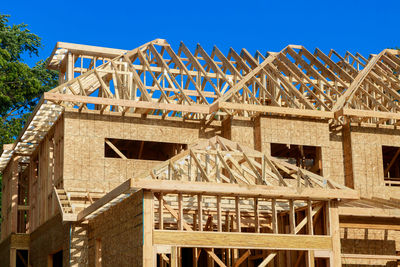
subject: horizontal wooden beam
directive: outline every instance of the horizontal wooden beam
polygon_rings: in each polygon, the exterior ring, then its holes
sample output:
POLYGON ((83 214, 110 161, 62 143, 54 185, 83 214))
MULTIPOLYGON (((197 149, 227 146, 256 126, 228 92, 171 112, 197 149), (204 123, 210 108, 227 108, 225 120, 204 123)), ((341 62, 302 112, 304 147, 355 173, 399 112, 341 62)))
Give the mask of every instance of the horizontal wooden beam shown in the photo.
POLYGON ((96 201, 91 205, 85 209, 78 213, 77 218, 78 222, 84 218, 98 209, 105 205, 112 200, 122 194, 130 190, 130 185, 131 181, 127 179, 127 181, 123 183, 119 186, 114 189, 100 199, 96 201))
POLYGON ((362 118, 370 118, 389 119, 400 120, 400 113, 377 111, 363 110, 351 109, 347 109, 345 108, 336 112, 335 113, 335 117, 337 118, 341 116, 357 117, 362 118))
POLYGON ((361 229, 368 229, 385 230, 389 230, 400 231, 400 225, 394 225, 374 224, 372 222, 372 224, 367 221, 364 223, 355 223, 349 222, 341 223, 339 224, 340 228, 344 228, 361 229))
POLYGON ((342 254, 341 257, 345 259, 357 259, 376 260, 382 260, 395 261, 400 260, 400 256, 394 255, 377 255, 359 254, 342 254))
POLYGON ((400 218, 400 210, 395 208, 391 209, 384 209, 377 207, 366 208, 356 207, 358 206, 351 207, 343 206, 339 206, 339 215, 342 216, 358 216, 373 217, 394 218, 400 218))
POLYGON ((192 232, 182 231, 160 230, 153 230, 153 245, 168 245, 181 247, 224 248, 255 249, 293 250, 332 250, 332 241, 330 236, 312 235, 271 234, 226 232, 208 232, 204 231, 192 232))
POLYGON ((130 187, 135 190, 140 189, 150 190, 156 192, 175 193, 198 194, 232 196, 255 197, 277 198, 288 199, 312 199, 317 200, 342 199, 359 199, 359 194, 357 191, 349 189, 331 189, 309 188, 305 188, 299 191, 294 187, 273 186, 257 185, 232 184, 224 183, 198 182, 179 181, 167 180, 140 180, 130 179, 130 187))
POLYGON ((139 101, 120 99, 116 99, 97 97, 88 96, 72 95, 68 95, 56 93, 48 93, 44 93, 44 99, 47 100, 57 102, 62 101, 78 103, 95 104, 102 105, 119 106, 123 107, 136 108, 161 110, 180 111, 185 112, 196 113, 209 114, 210 110, 209 106, 205 105, 185 105, 165 103, 150 102, 144 101, 139 101))
POLYGON ((24 234, 20 233, 22 234, 11 234, 10 246, 11 248, 22 249, 29 249, 30 237, 30 235, 28 234, 24 234))
POLYGON ((334 113, 329 111, 312 110, 300 109, 281 107, 273 106, 259 105, 249 104, 235 103, 223 102, 218 103, 220 109, 228 109, 248 111, 253 112, 268 113, 284 115, 300 116, 303 117, 317 118, 334 119, 334 113))
POLYGON ((389 230, 393 230, 400 231, 400 218, 375 217, 369 216, 366 219, 366 216, 350 216, 340 215, 340 228, 368 229, 389 230))

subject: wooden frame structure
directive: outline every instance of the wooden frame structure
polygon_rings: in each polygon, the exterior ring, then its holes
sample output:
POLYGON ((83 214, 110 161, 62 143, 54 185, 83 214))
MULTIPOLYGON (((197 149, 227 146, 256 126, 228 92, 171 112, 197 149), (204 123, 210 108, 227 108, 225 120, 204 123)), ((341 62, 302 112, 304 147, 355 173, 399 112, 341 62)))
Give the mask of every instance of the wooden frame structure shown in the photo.
POLYGON ((25 240, 23 250, 29 249, 29 261, 32 266, 48 265, 56 254, 61 255, 64 265, 85 264, 99 266, 115 263, 137 266, 338 266, 342 264, 384 264, 399 261, 400 241, 399 229, 400 218, 397 182, 385 183, 384 176, 399 154, 388 160, 390 166, 383 166, 382 146, 390 146, 400 151, 399 115, 400 85, 400 52, 389 48, 368 57, 347 52, 343 56, 332 49, 327 55, 318 49, 312 52, 300 45, 289 45, 280 51, 250 54, 245 48, 238 52, 231 48, 226 55, 215 46, 209 54, 199 45, 192 51, 182 42, 176 51, 166 40, 156 39, 132 50, 115 49, 57 42, 48 63, 48 68, 60 71, 60 85, 44 94, 14 144, 4 145, 0 160, 0 170, 4 176, 0 259, 16 265, 16 248, 6 243, 16 234, 25 240), (145 142, 167 143, 180 148, 167 153, 168 161, 127 158, 126 149, 112 144, 111 139, 134 141, 142 146, 138 150, 141 155, 145 142), (277 158, 270 156, 274 144, 284 147, 297 146, 300 156, 294 161, 286 157, 277 158), (371 246, 368 231, 375 231, 375 239, 383 231, 382 250, 371 246), (317 155, 305 155, 304 146, 314 147, 317 155), (106 157, 105 146, 117 156, 113 158, 106 157), (306 166, 318 166, 318 174, 306 166), (364 244, 358 248, 352 242, 364 244))
POLYGON ((314 261, 314 257, 329 259, 330 266, 338 266, 341 260, 339 248, 334 244, 339 237, 337 200, 358 200, 358 192, 307 171, 220 137, 215 137, 209 140, 201 142, 165 162, 151 169, 149 173, 127 181, 82 211, 77 216, 77 221, 92 220, 112 207, 140 190, 144 190, 143 211, 146 215, 143 219, 145 235, 143 249, 144 265, 151 266, 156 265, 157 255, 161 265, 181 262, 182 247, 193 248, 193 265, 198 266, 199 257, 202 250, 210 257, 209 261, 220 266, 238 266, 254 253, 264 261, 258 266, 266 266, 280 252, 280 264, 299 265, 307 251, 306 262, 314 261), (221 249, 222 256, 216 256, 214 249, 221 249), (280 173, 287 173, 293 177, 284 179, 280 173), (247 250, 244 254, 239 255, 239 250, 247 250), (170 250, 178 248, 175 253, 170 250))

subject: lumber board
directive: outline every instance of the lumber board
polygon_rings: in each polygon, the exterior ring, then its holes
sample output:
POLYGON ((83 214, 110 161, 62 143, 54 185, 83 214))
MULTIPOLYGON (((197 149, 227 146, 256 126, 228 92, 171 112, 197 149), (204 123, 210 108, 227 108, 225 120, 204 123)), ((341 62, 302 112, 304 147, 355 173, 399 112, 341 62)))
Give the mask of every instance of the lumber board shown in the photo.
POLYGON ((238 232, 216 232, 198 231, 194 232, 161 230, 153 230, 153 243, 156 245, 167 245, 183 247, 220 248, 256 249, 268 249, 279 250, 283 249, 288 250, 332 250, 332 241, 330 236, 324 236, 316 235, 312 236, 306 235, 272 234, 236 233, 238 232))
POLYGON ((236 184, 199 182, 176 181, 164 180, 139 180, 131 179, 130 182, 131 190, 144 189, 151 190, 155 192, 175 192, 193 194, 199 193, 211 195, 231 196, 264 197, 292 199, 313 199, 317 200, 340 199, 345 199, 354 200, 359 199, 359 193, 354 190, 328 189, 305 188, 300 193, 296 188, 290 187, 285 187, 273 186, 236 184))

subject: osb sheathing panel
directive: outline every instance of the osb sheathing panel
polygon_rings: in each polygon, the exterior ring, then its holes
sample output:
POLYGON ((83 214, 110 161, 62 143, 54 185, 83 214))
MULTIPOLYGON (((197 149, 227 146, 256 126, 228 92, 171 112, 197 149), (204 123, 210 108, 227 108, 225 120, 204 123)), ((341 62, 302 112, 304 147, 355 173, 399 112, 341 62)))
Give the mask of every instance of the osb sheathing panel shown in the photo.
MULTIPOLYGON (((387 255, 396 256, 396 251, 400 251, 400 232, 391 230, 363 229, 359 229, 341 228, 341 250, 343 254, 357 254, 380 255, 387 255)), ((384 260, 360 259, 350 259, 342 259, 343 266, 397 266, 395 262, 384 260)))
POLYGON ((62 249, 63 251, 63 260, 64 266, 68 266, 69 256, 68 252, 69 244, 69 227, 67 224, 63 225, 62 220, 60 215, 57 215, 39 227, 31 234, 30 247, 30 263, 33 267, 40 266, 47 266, 48 256, 62 249))
POLYGON ((334 167, 343 169, 343 162, 337 161, 335 162, 341 165, 332 165, 332 157, 340 154, 338 144, 330 141, 329 127, 328 122, 321 120, 310 120, 295 118, 286 118, 271 116, 260 118, 260 132, 258 136, 261 140, 259 141, 263 152, 270 154, 271 152, 271 143, 290 144, 299 145, 316 146, 321 147, 323 176, 329 178, 336 180, 343 180, 343 178, 339 177, 340 173, 335 172, 333 178, 330 170, 334 167), (334 155, 331 154, 331 143, 336 150, 334 155))
POLYGON ((230 136, 232 141, 237 142, 242 145, 247 146, 251 148, 255 148, 254 137, 254 121, 248 118, 242 118, 240 119, 233 119, 231 122, 230 136))
POLYGON ((30 241, 30 263, 32 267, 47 266, 49 256, 63 249, 63 266, 67 266, 86 267, 88 263, 88 250, 87 229, 87 225, 83 224, 68 224, 62 223, 62 219, 60 215, 56 215, 38 228, 31 234, 30 241))
POLYGON ((323 152, 328 161, 329 167, 330 167, 329 172, 330 179, 331 179, 341 184, 345 185, 345 167, 343 145, 343 140, 341 131, 336 132, 331 132, 329 135, 329 144, 327 148, 323 148, 323 152))
POLYGON ((354 181, 355 188, 360 191, 362 197, 374 197, 388 198, 393 197, 398 198, 398 187, 389 187, 384 185, 384 175, 382 155, 382 147, 383 145, 400 147, 400 130, 365 127, 358 127, 352 126, 351 130, 352 154, 354 181))
POLYGON ((102 266, 142 266, 143 248, 143 192, 139 191, 116 205, 112 207, 89 222, 89 266, 95 266, 95 241, 100 239, 101 245, 101 250, 102 266))
POLYGON ((1 198, 2 203, 1 203, 3 208, 1 210, 2 217, 1 224, 1 241, 5 240, 5 239, 11 232, 10 225, 11 227, 11 221, 12 217, 10 213, 8 213, 8 207, 10 207, 11 203, 11 183, 13 172, 13 161, 10 161, 10 162, 7 166, 3 172, 2 177, 2 200, 1 198))
POLYGON ((220 132, 220 128, 219 123, 215 123, 205 129, 202 124, 195 122, 184 122, 176 120, 162 120, 150 117, 143 119, 137 116, 125 116, 110 114, 100 114, 93 112, 79 112, 67 111, 65 115, 64 157, 64 187, 67 191, 85 188, 89 191, 109 191, 114 188, 127 179, 132 178, 147 170, 158 163, 160 161, 128 160, 108 158, 104 157, 105 138, 109 138, 177 143, 191 144, 199 139, 208 139, 220 132))
POLYGON ((10 246, 11 236, 9 236, 9 237, 3 240, 0 244, 0 260, 1 266, 10 266, 10 246))

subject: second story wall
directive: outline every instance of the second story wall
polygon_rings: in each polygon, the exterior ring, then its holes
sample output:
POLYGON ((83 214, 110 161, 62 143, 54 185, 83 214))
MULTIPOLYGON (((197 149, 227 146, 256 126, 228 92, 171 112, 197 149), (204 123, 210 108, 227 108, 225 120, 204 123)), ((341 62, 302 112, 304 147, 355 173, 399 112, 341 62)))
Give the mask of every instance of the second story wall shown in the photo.
POLYGON ((137 115, 125 115, 108 113, 102 114, 98 112, 88 111, 77 112, 72 110, 65 112, 64 161, 64 189, 69 190, 87 190, 93 192, 99 191, 108 192, 128 179, 136 177, 141 173, 179 152, 178 150, 188 146, 199 139, 208 139, 221 132, 220 123, 215 123, 206 128, 199 122, 154 118, 150 116, 144 119, 137 115), (106 141, 112 142, 118 150, 128 158, 124 159, 117 155, 106 141), (146 160, 146 146, 151 147, 152 153, 146 160), (156 159, 162 147, 160 160, 156 159), (107 155, 110 151, 114 156, 107 155), (119 147, 118 144, 126 144, 119 147))
POLYGON ((392 164, 393 169, 398 168, 398 162, 400 147, 400 130, 396 129, 369 127, 351 126, 351 143, 354 183, 355 189, 358 189, 363 197, 398 198, 400 186, 400 174, 394 170, 390 173, 383 174, 385 170, 393 158, 395 158, 392 164))
POLYGON ((43 139, 31 158, 29 166, 29 193, 30 215, 29 227, 31 232, 48 220, 60 212, 57 200, 54 194, 54 187, 59 188, 63 188, 63 165, 64 159, 63 155, 64 145, 64 128, 63 117, 61 117, 52 127, 43 139))

